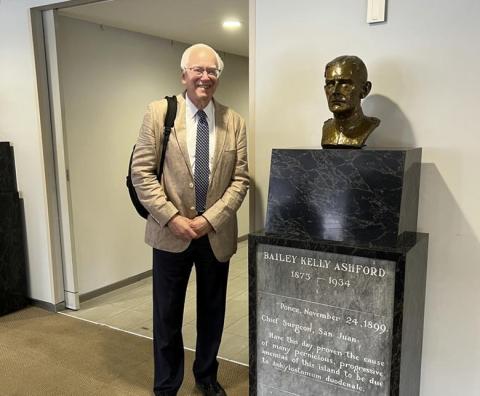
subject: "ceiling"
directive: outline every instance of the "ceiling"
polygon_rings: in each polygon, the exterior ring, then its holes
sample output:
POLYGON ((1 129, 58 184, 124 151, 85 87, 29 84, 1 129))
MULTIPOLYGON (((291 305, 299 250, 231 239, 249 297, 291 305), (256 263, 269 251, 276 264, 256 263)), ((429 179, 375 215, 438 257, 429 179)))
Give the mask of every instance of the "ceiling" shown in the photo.
POLYGON ((61 9, 60 14, 97 23, 187 43, 195 43, 202 42, 210 45, 218 50, 248 57, 248 0, 107 0, 102 2, 61 9), (228 31, 222 27, 222 22, 226 19, 234 19, 242 21, 242 28, 232 31, 228 31))

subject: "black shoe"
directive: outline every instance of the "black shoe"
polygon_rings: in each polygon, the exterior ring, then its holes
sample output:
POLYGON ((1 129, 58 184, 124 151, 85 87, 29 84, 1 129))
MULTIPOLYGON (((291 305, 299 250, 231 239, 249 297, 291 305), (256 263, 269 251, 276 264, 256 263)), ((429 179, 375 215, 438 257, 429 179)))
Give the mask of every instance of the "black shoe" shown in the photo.
POLYGON ((197 389, 199 389, 203 396, 228 396, 223 388, 218 382, 204 383, 197 382, 196 385, 197 389))
POLYGON ((177 394, 177 392, 171 391, 156 391, 154 392, 155 396, 176 396, 177 394))

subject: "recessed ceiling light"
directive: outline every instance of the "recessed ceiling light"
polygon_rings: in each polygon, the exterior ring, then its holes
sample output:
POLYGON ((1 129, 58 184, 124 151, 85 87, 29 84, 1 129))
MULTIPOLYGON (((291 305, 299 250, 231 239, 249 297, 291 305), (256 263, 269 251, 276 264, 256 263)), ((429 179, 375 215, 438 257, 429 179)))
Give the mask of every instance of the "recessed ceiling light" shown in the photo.
POLYGON ((227 29, 237 29, 241 27, 241 22, 237 20, 227 20, 223 22, 223 27, 227 29))

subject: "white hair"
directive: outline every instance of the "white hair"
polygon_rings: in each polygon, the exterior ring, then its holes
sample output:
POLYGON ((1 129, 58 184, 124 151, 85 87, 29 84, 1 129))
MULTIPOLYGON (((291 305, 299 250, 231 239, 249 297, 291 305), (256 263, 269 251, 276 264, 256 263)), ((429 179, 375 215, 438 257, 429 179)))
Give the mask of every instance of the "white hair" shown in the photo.
POLYGON ((217 62, 217 66, 221 73, 222 70, 223 72, 224 65, 223 61, 217 52, 211 47, 207 45, 202 43, 198 43, 191 46, 186 49, 183 54, 181 58, 181 64, 180 62, 181 70, 185 71, 188 66, 188 62, 192 51, 198 49, 205 49, 210 51, 214 53, 217 62))

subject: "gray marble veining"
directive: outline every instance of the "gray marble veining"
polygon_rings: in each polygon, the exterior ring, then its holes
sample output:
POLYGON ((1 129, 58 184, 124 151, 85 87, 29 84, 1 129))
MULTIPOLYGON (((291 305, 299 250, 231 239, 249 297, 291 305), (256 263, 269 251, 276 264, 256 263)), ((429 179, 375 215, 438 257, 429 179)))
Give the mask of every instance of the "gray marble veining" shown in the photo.
POLYGON ((328 395, 345 396, 356 394, 402 396, 419 396, 428 242, 428 234, 406 232, 405 237, 394 246, 374 247, 368 244, 363 245, 312 239, 299 239, 289 236, 275 236, 263 233, 250 234, 249 242, 250 395, 273 395, 294 394, 300 396, 328 395), (302 356, 315 365, 295 360, 295 350, 306 351, 309 345, 315 345, 316 354, 302 356), (342 275, 331 265, 326 265, 325 261, 350 263, 355 265, 342 275), (352 281, 347 287, 336 287, 329 281, 329 277, 352 281), (373 272, 364 270, 365 266, 385 269, 380 277, 372 276, 373 272), (293 332, 289 322, 303 326, 299 333, 293 332), (354 362, 353 366, 342 367, 342 372, 336 372, 342 362, 354 362), (305 315, 306 309, 323 314, 323 316, 305 315), (358 341, 337 337, 341 332, 354 338, 358 341), (355 361, 348 356, 348 350, 361 359, 355 361), (353 311, 358 322, 347 322, 353 311), (358 373, 365 381, 357 377, 356 365, 363 367, 358 373), (381 366, 375 367, 373 360, 384 362, 381 366), (386 330, 375 331, 383 322, 386 330), (316 260, 307 265, 309 257, 316 260), (365 311, 375 315, 368 318, 365 311), (302 273, 312 274, 302 278, 302 273), (336 315, 338 320, 328 319, 336 315), (334 357, 331 351, 337 351, 334 357))
POLYGON ((266 224, 266 232, 277 235, 288 235, 300 238, 306 238, 364 243, 380 246, 395 244, 403 231, 416 231, 421 149, 398 149, 394 150, 374 149, 357 150, 348 149, 315 150, 309 149, 273 149, 272 156, 266 224))

